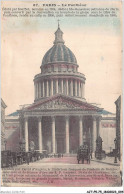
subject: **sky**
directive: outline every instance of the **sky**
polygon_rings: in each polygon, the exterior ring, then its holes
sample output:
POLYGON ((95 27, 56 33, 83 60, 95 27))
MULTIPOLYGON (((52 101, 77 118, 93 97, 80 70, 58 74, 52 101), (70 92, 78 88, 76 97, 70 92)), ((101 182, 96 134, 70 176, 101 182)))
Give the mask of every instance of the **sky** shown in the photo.
MULTIPOLYGON (((34 86, 33 79, 36 74, 40 73, 40 67, 43 57, 49 48, 53 47, 54 33, 57 29, 57 20, 60 19, 60 27, 63 32, 63 37, 66 46, 70 48, 75 55, 79 66, 78 71, 84 74, 86 78, 85 87, 85 97, 87 102, 100 104, 100 107, 111 112, 115 113, 115 105, 114 103, 121 93, 122 81, 122 47, 121 16, 121 2, 100 2, 100 5, 96 0, 95 4, 89 1, 86 7, 115 7, 120 9, 120 11, 117 18, 96 17, 88 18, 81 17, 43 18, 14 18, 12 17, 2 18, 1 43, 2 43, 1 56, 1 96, 7 106, 6 111, 6 115, 18 110, 20 105, 26 104, 30 104, 34 102, 34 86)), ((3 2, 1 7, 27 7, 32 6, 32 2, 28 3, 22 1, 18 2, 3 2)))

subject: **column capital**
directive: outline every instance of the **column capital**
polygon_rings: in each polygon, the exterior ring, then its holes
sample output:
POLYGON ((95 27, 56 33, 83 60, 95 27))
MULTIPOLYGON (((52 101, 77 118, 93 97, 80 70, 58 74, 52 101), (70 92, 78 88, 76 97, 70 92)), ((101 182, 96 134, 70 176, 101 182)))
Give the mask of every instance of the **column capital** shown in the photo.
POLYGON ((84 120, 84 115, 79 115, 79 118, 80 120, 84 120))
POLYGON ((28 121, 28 117, 24 117, 24 120, 27 121, 28 121))
POLYGON ((96 122, 97 118, 96 116, 92 116, 94 122, 95 120, 96 122))
POLYGON ((100 122, 102 120, 102 116, 99 116, 98 119, 100 122))
POLYGON ((51 116, 53 122, 54 120, 55 122, 55 117, 57 116, 51 116))
POLYGON ((69 116, 67 115, 65 115, 65 119, 68 120, 69 120, 69 116))
POLYGON ((38 117, 38 118, 39 123, 42 119, 42 116, 40 117, 38 117))

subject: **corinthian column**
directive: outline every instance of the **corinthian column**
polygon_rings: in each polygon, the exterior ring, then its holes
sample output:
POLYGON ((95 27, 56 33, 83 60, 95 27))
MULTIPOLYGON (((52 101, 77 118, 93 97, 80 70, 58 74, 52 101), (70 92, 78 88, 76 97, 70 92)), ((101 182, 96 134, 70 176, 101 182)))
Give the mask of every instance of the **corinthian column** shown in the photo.
POLYGON ((81 96, 82 98, 83 90, 83 83, 81 81, 81 96))
POLYGON ((68 90, 68 79, 66 79, 66 93, 67 97, 69 93, 68 90))
POLYGON ((25 151, 28 152, 29 150, 28 137, 28 118, 25 118, 25 126, 24 130, 25 138, 25 151))
POLYGON ((54 154, 55 152, 55 117, 52 117, 52 150, 54 154))
POLYGON ((83 145, 83 125, 82 116, 80 116, 79 119, 79 144, 80 146, 83 145))
POLYGON ((69 117, 67 116, 65 117, 66 123, 65 122, 66 129, 66 153, 69 153, 69 117))
POLYGON ((46 82, 46 95, 48 98, 49 94, 49 88, 48 79, 46 82))
POLYGON ((42 96, 45 97, 45 90, 44 86, 44 82, 43 80, 43 85, 42 92, 42 96))
POLYGON ((61 92, 63 95, 63 77, 61 80, 61 92))
POLYGON ((96 144, 97 132, 97 128, 96 121, 96 117, 93 117, 93 151, 94 153, 96 148, 96 144))
POLYGON ((75 96, 77 96, 77 80, 75 80, 75 96))
POLYGON ((85 84, 83 83, 82 96, 84 99, 85 95, 85 84))
POLYGON ((79 94, 78 92, 80 98, 81 96, 81 92, 80 85, 80 81, 79 79, 78 86, 79 92, 78 90, 79 94))
POLYGON ((42 118, 39 118, 38 121, 38 139, 39 151, 41 154, 42 150, 42 121, 41 123, 42 118))
POLYGON ((53 78, 51 81, 51 96, 53 96, 53 78))
POLYGON ((73 80, 71 80, 71 96, 73 96, 73 80))
POLYGON ((58 93, 58 79, 56 79, 56 93, 58 93))

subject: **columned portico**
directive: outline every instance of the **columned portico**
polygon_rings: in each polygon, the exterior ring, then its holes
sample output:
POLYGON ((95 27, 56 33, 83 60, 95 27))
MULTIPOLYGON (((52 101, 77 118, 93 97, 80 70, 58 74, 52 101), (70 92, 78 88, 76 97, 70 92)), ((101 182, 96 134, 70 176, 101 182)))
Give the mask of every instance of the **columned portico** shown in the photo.
POLYGON ((29 147, 28 136, 28 118, 25 118, 24 123, 25 121, 24 125, 24 129, 25 139, 25 151, 28 152, 29 151, 29 147))
POLYGON ((98 132, 99 130, 100 122, 97 121, 101 121, 99 116, 98 115, 94 116, 90 115, 90 116, 83 114, 74 115, 68 114, 64 114, 64 112, 61 116, 56 114, 53 116, 46 116, 48 115, 35 117, 31 119, 31 117, 29 114, 24 120, 24 127, 25 147, 25 151, 28 152, 29 150, 29 142, 34 141, 35 141, 36 149, 38 149, 41 154, 42 150, 47 150, 47 145, 48 147, 49 153, 58 153, 61 149, 61 153, 65 153, 67 154, 71 153, 75 153, 79 146, 83 145, 85 141, 86 142, 92 147, 93 154, 95 152, 96 148, 96 140, 99 134, 98 132), (30 135, 32 132, 36 134, 34 138, 34 135, 30 135), (37 138, 37 143, 36 141, 37 138))

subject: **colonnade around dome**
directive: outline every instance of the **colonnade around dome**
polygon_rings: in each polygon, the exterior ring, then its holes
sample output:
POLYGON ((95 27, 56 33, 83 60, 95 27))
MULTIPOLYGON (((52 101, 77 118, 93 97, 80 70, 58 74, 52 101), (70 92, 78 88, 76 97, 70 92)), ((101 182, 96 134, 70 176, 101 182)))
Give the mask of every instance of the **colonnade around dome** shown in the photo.
POLYGON ((35 101, 39 99, 52 96, 57 94, 61 94, 65 95, 79 98, 83 98, 84 100, 84 92, 85 86, 83 82, 74 78, 57 78, 47 79, 47 78, 35 83, 35 101))

